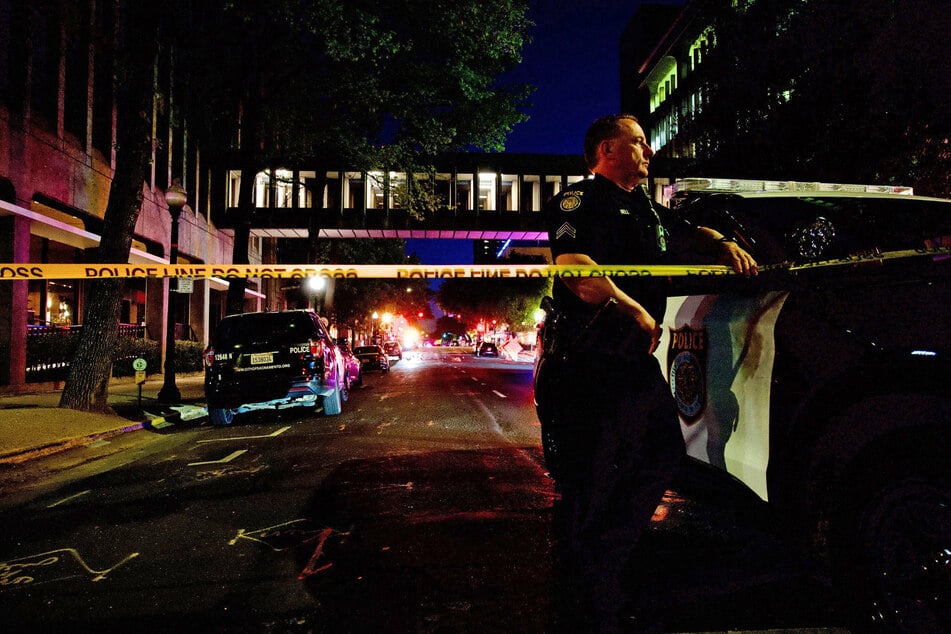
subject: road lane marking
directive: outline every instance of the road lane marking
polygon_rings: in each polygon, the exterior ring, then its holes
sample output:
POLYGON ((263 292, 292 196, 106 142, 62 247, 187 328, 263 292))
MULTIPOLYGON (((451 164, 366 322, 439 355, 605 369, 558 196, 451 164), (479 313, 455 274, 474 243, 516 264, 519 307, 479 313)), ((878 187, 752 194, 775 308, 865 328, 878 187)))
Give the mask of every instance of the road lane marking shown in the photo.
POLYGON ((270 438, 275 437, 290 429, 292 426, 286 426, 281 428, 270 434, 255 436, 232 437, 201 440, 197 441, 200 444, 204 443, 221 442, 270 438))
POLYGON ((507 396, 496 390, 492 390, 492 392, 501 398, 507 398, 507 396))
POLYGON ((87 494, 91 492, 91 490, 87 490, 80 492, 62 499, 47 506, 46 508, 53 508, 57 506, 65 503, 82 496, 87 494))
POLYGON ((198 466, 214 464, 221 464, 229 462, 248 451, 246 448, 242 450, 238 450, 230 454, 224 458, 219 460, 209 461, 193 462, 188 464, 187 466, 198 466))

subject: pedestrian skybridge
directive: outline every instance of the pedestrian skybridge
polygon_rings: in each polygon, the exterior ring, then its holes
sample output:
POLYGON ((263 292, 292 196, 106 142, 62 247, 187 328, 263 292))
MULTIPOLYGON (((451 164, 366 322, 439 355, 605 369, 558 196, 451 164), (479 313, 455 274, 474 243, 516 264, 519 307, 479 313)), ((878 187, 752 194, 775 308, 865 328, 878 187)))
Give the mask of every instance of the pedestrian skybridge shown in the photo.
MULTIPOLYGON (((406 172, 328 170, 319 174, 316 170, 268 170, 257 174, 254 187, 255 208, 249 219, 251 236, 273 238, 307 238, 314 229, 320 238, 377 238, 495 240, 546 240, 547 236, 541 212, 545 202, 571 184, 585 178, 586 173, 582 157, 571 155, 473 154, 462 153, 443 156, 431 172, 413 174, 408 183, 406 172), (425 202, 429 211, 412 213, 404 207, 414 198, 425 202)), ((231 172, 227 198, 211 218, 218 228, 234 228, 243 221, 236 206, 241 172, 231 172)))

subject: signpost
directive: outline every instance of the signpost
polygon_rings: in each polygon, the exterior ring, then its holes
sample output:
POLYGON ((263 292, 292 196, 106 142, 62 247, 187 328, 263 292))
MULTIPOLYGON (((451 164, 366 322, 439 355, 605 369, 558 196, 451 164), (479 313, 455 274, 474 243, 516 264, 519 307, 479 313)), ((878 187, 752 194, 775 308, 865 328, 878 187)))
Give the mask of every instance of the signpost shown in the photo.
POLYGON ((145 359, 139 357, 134 360, 132 365, 135 372, 135 380, 138 387, 138 407, 141 412, 142 386, 146 380, 146 373, 147 363, 145 359))

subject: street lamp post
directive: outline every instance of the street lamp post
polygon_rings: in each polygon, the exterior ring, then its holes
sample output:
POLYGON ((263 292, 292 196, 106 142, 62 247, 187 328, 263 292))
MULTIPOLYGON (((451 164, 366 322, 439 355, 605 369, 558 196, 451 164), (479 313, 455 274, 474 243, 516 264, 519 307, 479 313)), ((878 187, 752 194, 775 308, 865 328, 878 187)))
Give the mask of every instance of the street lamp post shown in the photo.
MULTIPOLYGON (((157 396, 159 402, 181 402, 181 394, 176 384, 175 343, 175 319, 177 300, 177 278, 169 278, 167 296, 166 335, 165 343, 166 349, 164 368, 163 385, 157 396), (173 282, 176 287, 174 292, 172 288, 173 282)), ((180 179, 176 178, 165 192, 165 197, 171 219, 169 263, 173 265, 177 263, 178 249, 178 223, 182 208, 187 201, 187 193, 181 184, 180 179)))
POLYGON ((308 295, 308 300, 309 307, 316 311, 317 313, 322 315, 324 311, 324 297, 323 293, 327 286, 327 278, 320 276, 313 276, 306 279, 304 285, 308 295))

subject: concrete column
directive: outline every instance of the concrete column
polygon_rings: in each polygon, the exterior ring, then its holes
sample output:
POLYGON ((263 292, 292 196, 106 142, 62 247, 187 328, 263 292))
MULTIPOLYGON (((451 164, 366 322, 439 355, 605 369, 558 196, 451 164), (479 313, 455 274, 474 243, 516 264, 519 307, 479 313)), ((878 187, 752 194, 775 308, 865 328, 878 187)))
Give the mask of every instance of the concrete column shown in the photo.
MULTIPOLYGON (((11 391, 20 391, 25 385, 27 325, 28 282, 24 280, 0 282, 0 386, 9 386, 11 391)), ((29 263, 30 221, 20 216, 15 215, 7 217, 0 217, 0 261, 15 263, 29 263)))

